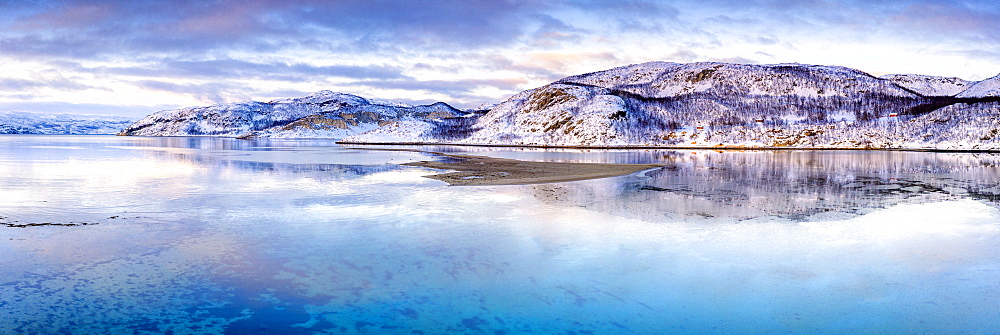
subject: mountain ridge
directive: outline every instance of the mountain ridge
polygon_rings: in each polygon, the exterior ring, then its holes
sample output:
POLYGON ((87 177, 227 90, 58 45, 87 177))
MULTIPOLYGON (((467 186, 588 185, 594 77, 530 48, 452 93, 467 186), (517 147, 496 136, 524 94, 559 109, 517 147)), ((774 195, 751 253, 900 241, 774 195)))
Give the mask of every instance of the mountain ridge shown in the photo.
POLYGON ((794 148, 1000 150, 995 135, 1000 129, 993 120, 1000 116, 1000 98, 995 93, 1000 76, 975 83, 957 78, 920 75, 888 75, 879 77, 848 67, 790 63, 758 65, 711 62, 686 63, 646 62, 566 77, 539 87, 522 91, 501 102, 476 110, 460 111, 444 103, 417 106, 371 101, 351 94, 321 91, 305 97, 188 108, 155 113, 123 130, 120 135, 169 136, 199 136, 340 138, 343 143, 385 144, 394 143, 521 146, 602 147, 794 148))
MULTIPOLYGON (((971 125, 944 121, 927 123, 927 119, 943 120, 947 115, 930 114, 945 107, 961 105, 948 111, 965 120, 981 114, 985 121, 1000 113, 989 97, 936 96, 935 91, 922 93, 887 80, 847 67, 794 64, 751 65, 707 62, 682 64, 666 62, 648 62, 566 77, 546 85, 519 93, 492 108, 488 113, 477 115, 475 121, 463 120, 461 125, 445 121, 422 125, 423 132, 397 127, 376 130, 343 139, 345 143, 383 143, 392 138, 394 142, 439 144, 596 147, 623 147, 840 148, 864 149, 887 148, 994 150, 1000 148, 989 134, 997 128, 991 122, 971 125), (959 137, 975 137, 978 142, 927 136, 928 127, 959 137), (451 133, 467 133, 464 137, 441 138, 442 128, 451 133)), ((948 82, 940 77, 910 75, 909 81, 948 82)))
POLYGON ((956 95, 956 97, 963 98, 972 98, 995 97, 1000 97, 1000 73, 998 75, 975 83, 967 89, 956 95))
POLYGON ((124 127, 136 121, 132 118, 115 116, 51 113, 15 112, 0 112, 0 134, 36 134, 59 135, 82 135, 105 134, 114 134, 124 127))
POLYGON ((948 77, 932 76, 916 74, 889 74, 877 78, 888 80, 899 86, 909 89, 918 94, 928 97, 937 97, 954 96, 966 90, 977 82, 969 81, 955 77, 948 77))
POLYGON ((246 138, 338 138, 371 130, 396 120, 452 117, 465 114, 443 102, 418 106, 369 100, 360 96, 324 90, 299 98, 285 98, 264 102, 242 102, 162 111, 149 115, 117 133, 123 136, 222 136, 246 138))

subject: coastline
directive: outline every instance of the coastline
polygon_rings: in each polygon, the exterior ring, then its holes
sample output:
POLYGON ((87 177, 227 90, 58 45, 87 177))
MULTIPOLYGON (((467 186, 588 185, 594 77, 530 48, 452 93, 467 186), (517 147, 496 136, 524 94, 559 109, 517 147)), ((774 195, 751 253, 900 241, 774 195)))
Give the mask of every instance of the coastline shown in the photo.
MULTIPOLYGON (((656 146, 630 145, 608 146, 564 145, 516 145, 449 143, 445 142, 438 143, 428 142, 355 142, 338 140, 334 143, 342 145, 398 146, 454 146, 477 147, 520 148, 561 149, 597 149, 620 150, 645 149, 670 150, 714 150, 737 151, 789 151, 800 150, 833 151, 841 150, 850 151, 896 151, 919 152, 966 153, 1000 153, 1000 149, 952 149, 930 148, 887 148, 869 147, 865 148, 859 147, 762 147, 728 146, 724 145, 716 146, 656 146)), ((427 151, 414 150, 420 152, 427 151)))

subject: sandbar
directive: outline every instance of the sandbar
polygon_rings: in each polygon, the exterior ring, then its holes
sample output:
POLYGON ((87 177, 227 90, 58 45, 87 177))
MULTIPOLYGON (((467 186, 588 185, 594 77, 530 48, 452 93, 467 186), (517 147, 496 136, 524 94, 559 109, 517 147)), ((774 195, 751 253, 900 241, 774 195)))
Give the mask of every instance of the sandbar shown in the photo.
POLYGON ((528 161, 480 156, 421 151, 450 158, 445 161, 422 161, 401 164, 403 165, 456 171, 425 176, 425 177, 442 181, 454 186, 518 185, 564 182, 620 176, 634 173, 639 171, 659 168, 663 165, 647 164, 576 163, 528 161))

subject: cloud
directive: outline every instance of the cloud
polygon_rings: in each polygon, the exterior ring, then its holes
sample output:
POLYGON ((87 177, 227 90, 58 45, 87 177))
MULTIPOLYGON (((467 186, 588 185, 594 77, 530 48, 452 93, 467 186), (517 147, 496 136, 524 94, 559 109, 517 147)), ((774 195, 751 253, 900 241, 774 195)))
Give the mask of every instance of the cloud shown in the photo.
POLYGON ((368 86, 383 89, 422 90, 454 95, 464 95, 481 88, 488 87, 506 91, 518 90, 519 86, 529 82, 523 78, 503 78, 501 79, 473 79, 451 80, 402 80, 380 81, 365 81, 351 83, 354 85, 368 86))
POLYGON ((526 59, 521 59, 515 60, 508 56, 497 54, 468 54, 463 56, 481 63, 484 67, 498 71, 510 71, 520 73, 527 77, 545 77, 549 78, 560 77, 558 73, 553 69, 545 68, 542 64, 538 64, 531 62, 526 59))
POLYGON ((679 50, 669 55, 664 59, 668 61, 679 62, 679 63, 696 61, 702 58, 701 56, 694 52, 690 50, 679 50))
MULTIPOLYGON (((451 97, 446 103, 461 105, 477 105, 483 103, 484 98, 493 99, 497 97, 485 97, 476 92, 481 90, 514 92, 519 91, 522 85, 529 83, 525 78, 498 78, 494 79, 423 80, 393 79, 363 80, 340 84, 339 87, 351 87, 355 89, 340 89, 346 93, 359 94, 371 98, 383 98, 407 102, 432 103, 438 101, 429 99, 399 99, 389 96, 374 96, 364 92, 374 90, 380 91, 395 90, 415 92, 432 93, 451 97)), ((278 90, 266 92, 258 92, 242 84, 230 82, 190 83, 181 83, 158 80, 140 80, 132 83, 144 89, 191 96, 203 101, 217 103, 256 100, 269 100, 263 97, 288 97, 303 96, 313 92, 298 90, 278 90)))
POLYGON ((447 80, 394 80, 384 81, 380 80, 353 82, 347 85, 353 87, 367 87, 375 91, 394 90, 401 90, 415 93, 410 98, 367 96, 377 98, 383 98, 413 104, 427 104, 441 101, 440 99, 418 98, 412 97, 447 96, 445 102, 457 108, 469 108, 490 102, 497 102, 501 99, 505 98, 507 94, 498 95, 484 92, 517 92, 526 88, 522 86, 530 82, 524 78, 497 78, 493 79, 469 79, 447 80))
POLYGON ((570 72, 573 65, 591 62, 613 62, 618 60, 617 56, 613 53, 609 52, 538 52, 527 55, 526 62, 545 69, 558 73, 562 77, 577 74, 570 72))
POLYGON ((139 118, 161 110, 175 109, 183 106, 175 105, 152 105, 134 106, 111 104, 75 103, 56 101, 32 101, 28 102, 0 102, 0 111, 15 111, 45 113, 83 114, 104 115, 115 115, 139 118))
POLYGON ((344 0, 335 2, 319 1, 256 0, 176 1, 169 4, 150 0, 115 2, 91 0, 44 2, 16 2, 19 12, 31 12, 0 24, 6 32, 0 35, 0 51, 26 56, 79 57, 104 57, 129 53, 187 53, 234 49, 260 52, 306 48, 345 52, 435 48, 453 48, 459 50, 513 46, 530 39, 539 43, 569 41, 579 38, 586 29, 555 17, 557 13, 576 10, 601 21, 614 21, 625 30, 647 29, 680 14, 676 9, 653 1, 461 1, 439 0, 415 1, 344 0))
POLYGON ((488 45, 504 45, 515 41, 526 32, 522 29, 545 7, 544 3, 528 1, 382 1, 355 0, 338 2, 333 6, 320 7, 293 17, 303 18, 321 27, 355 35, 367 39, 414 45, 458 46, 464 48, 488 45))
POLYGON ((582 41, 582 36, 589 33, 587 30, 569 25, 562 21, 549 16, 540 16, 539 21, 541 25, 534 33, 531 37, 531 45, 537 47, 553 47, 558 46, 564 43, 572 43, 582 41))
POLYGON ((668 25, 678 22, 680 11, 674 7, 659 1, 630 0, 616 1, 585 0, 571 2, 568 6, 585 12, 601 21, 614 23, 614 30, 618 33, 664 33, 664 24, 668 25))
POLYGON ((843 35, 848 34, 871 34, 883 31, 887 33, 900 34, 899 37, 923 35, 929 33, 954 37, 954 33, 996 37, 1000 35, 1000 10, 993 1, 890 0, 877 2, 863 1, 846 1, 812 0, 808 1, 776 0, 741 1, 729 0, 705 0, 705 7, 715 9, 718 14, 711 19, 717 23, 748 26, 752 24, 766 28, 799 29, 843 35), (917 30, 922 34, 913 34, 917 30))
POLYGON ((69 79, 56 77, 49 77, 51 78, 37 79, 30 80, 28 79, 6 78, 0 78, 0 91, 31 91, 43 88, 59 90, 79 90, 94 89, 98 87, 83 84, 69 79))
POLYGON ((142 80, 134 82, 136 86, 150 90, 167 92, 171 93, 189 95, 203 101, 210 101, 214 103, 221 103, 244 100, 250 100, 251 96, 248 93, 246 88, 241 85, 225 83, 191 84, 187 83, 182 84, 155 80, 142 80))
POLYGON ((409 79, 410 77, 402 74, 403 69, 397 66, 381 65, 368 65, 364 66, 342 65, 321 66, 302 63, 289 64, 285 63, 258 63, 232 59, 221 59, 217 60, 164 60, 149 66, 109 67, 101 67, 93 69, 101 72, 119 75, 170 78, 217 78, 238 79, 262 79, 286 81, 299 81, 318 78, 335 77, 355 79, 409 79))
POLYGON ((97 90, 108 91, 108 88, 93 85, 82 78, 77 77, 71 74, 68 76, 61 71, 54 69, 43 69, 41 70, 33 71, 30 75, 18 77, 0 77, 0 91, 9 97, 18 95, 29 96, 44 90, 64 92, 68 92, 90 90, 97 90))
POLYGON ((990 10, 983 10, 970 7, 963 3, 949 2, 922 2, 907 5, 890 16, 892 22, 904 28, 919 31, 925 34, 948 35, 953 36, 960 34, 992 42, 1000 42, 1000 11, 995 6, 990 10))
POLYGON ((762 57, 771 58, 775 58, 775 56, 766 52, 762 51, 757 51, 753 54, 755 55, 764 56, 762 57))
POLYGON ((387 45, 406 45, 412 47, 470 47, 508 45, 527 33, 524 28, 543 16, 540 11, 549 7, 545 2, 523 1, 391 1, 347 0, 334 2, 271 0, 244 1, 230 0, 208 1, 177 1, 166 4, 159 1, 141 0, 124 2, 84 1, 18 2, 21 11, 33 11, 33 15, 24 15, 5 25, 0 48, 7 51, 66 56, 111 55, 126 51, 177 52, 215 50, 228 48, 279 47, 314 43, 376 48, 387 45), (58 45, 72 45, 76 50, 70 54, 58 45), (27 41, 31 47, 18 50, 27 41))
MULTIPOLYGON (((928 72, 920 69, 884 69, 893 60, 906 56, 909 64, 943 64, 933 74, 967 77, 991 76, 1000 69, 993 61, 1000 52, 1000 9, 991 1, 888 0, 875 3, 857 0, 706 0, 702 1, 588 0, 432 0, 410 1, 368 0, 225 0, 199 1, 13 0, 0 3, 0 55, 4 55, 0 70, 0 89, 6 90, 6 99, 35 95, 40 90, 71 92, 109 86, 121 91, 160 94, 158 101, 173 101, 176 93, 198 98, 202 101, 222 102, 280 92, 311 92, 323 89, 396 94, 407 98, 430 96, 449 102, 476 104, 494 101, 499 96, 566 76, 649 60, 681 61, 796 62, 845 65, 872 71, 928 72), (64 74, 62 78, 46 75, 46 71, 64 74)), ((82 94, 65 94, 68 103, 82 94)), ((46 99, 59 99, 60 94, 45 94, 46 99)))
POLYGON ((740 64, 759 64, 759 62, 754 60, 742 57, 736 56, 735 57, 713 58, 710 59, 710 61, 721 62, 740 64))

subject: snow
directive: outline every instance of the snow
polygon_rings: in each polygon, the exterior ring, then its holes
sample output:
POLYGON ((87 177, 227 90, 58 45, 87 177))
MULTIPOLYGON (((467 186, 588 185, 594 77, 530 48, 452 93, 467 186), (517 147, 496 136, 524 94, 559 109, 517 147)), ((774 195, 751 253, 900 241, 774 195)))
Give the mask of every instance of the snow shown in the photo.
POLYGON ((374 140, 380 143, 405 143, 414 142, 413 139, 422 138, 424 134, 429 132, 434 126, 428 122, 410 120, 412 121, 400 121, 392 122, 384 126, 365 133, 366 138, 374 140))
POLYGON ((944 77, 923 75, 911 74, 891 74, 880 77, 881 78, 913 91, 924 96, 954 96, 958 94, 976 83, 953 77, 944 77))
POLYGON ((350 94, 328 91, 321 91, 304 97, 279 99, 268 102, 245 102, 199 107, 191 107, 154 113, 123 130, 121 135, 148 136, 219 136, 253 138, 340 138, 372 130, 391 121, 404 120, 429 120, 461 116, 466 114, 444 103, 416 106, 372 100, 350 94))
POLYGON ((956 96, 960 98, 970 98, 993 97, 1000 97, 1000 74, 991 78, 978 82, 956 96))
POLYGON ((338 139, 353 135, 362 133, 379 128, 378 124, 370 123, 363 123, 344 129, 333 127, 296 127, 292 128, 278 127, 274 127, 248 134, 247 137, 262 138, 329 138, 338 139))
POLYGON ((345 138, 348 142, 379 143, 390 137, 394 142, 490 145, 614 147, 626 146, 764 148, 850 148, 854 149, 895 148, 956 150, 1000 150, 1000 123, 1000 104, 986 102, 953 105, 930 112, 913 108, 933 101, 923 96, 952 93, 965 81, 955 78, 907 75, 891 76, 892 80, 876 78, 864 72, 843 67, 794 64, 756 65, 713 63, 682 64, 662 62, 650 62, 564 78, 551 84, 519 93, 482 114, 475 114, 467 126, 451 125, 449 134, 464 134, 445 138, 430 130, 443 125, 430 122, 407 123, 345 138), (905 82, 909 87, 900 86, 897 82, 905 82))
POLYGON ((136 120, 130 118, 115 116, 88 115, 45 113, 11 112, 0 112, 0 134, 115 134, 136 120))
POLYGON ((686 94, 703 93, 729 95, 791 95, 807 97, 826 96, 854 96, 873 91, 877 91, 896 96, 912 96, 914 95, 890 82, 873 77, 861 71, 844 67, 791 64, 756 65, 707 62, 684 64, 661 62, 649 62, 564 78, 560 83, 575 83, 625 91, 652 98, 670 97, 686 94))
POLYGON ((892 148, 959 150, 1000 150, 1000 107, 989 99, 943 100, 939 97, 979 97, 1000 96, 1000 76, 974 83, 955 78, 914 75, 890 75, 877 78, 858 70, 844 67, 797 64, 752 65, 711 62, 692 63, 648 62, 563 78, 553 83, 519 93, 498 104, 485 104, 478 110, 461 112, 444 103, 416 106, 388 102, 324 90, 304 97, 187 108, 153 114, 120 132, 124 135, 163 136, 229 136, 247 138, 337 138, 350 143, 437 143, 485 145, 616 147, 641 146, 715 148, 846 148, 857 149, 892 148), (963 103, 940 107, 942 102, 963 103))
POLYGON ((356 105, 369 104, 370 102, 360 96, 326 90, 323 90, 304 97, 296 98, 290 98, 276 99, 269 102, 271 104, 319 104, 334 101, 352 105, 356 105))

